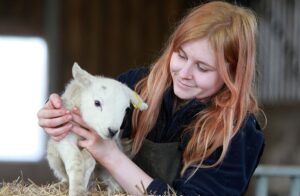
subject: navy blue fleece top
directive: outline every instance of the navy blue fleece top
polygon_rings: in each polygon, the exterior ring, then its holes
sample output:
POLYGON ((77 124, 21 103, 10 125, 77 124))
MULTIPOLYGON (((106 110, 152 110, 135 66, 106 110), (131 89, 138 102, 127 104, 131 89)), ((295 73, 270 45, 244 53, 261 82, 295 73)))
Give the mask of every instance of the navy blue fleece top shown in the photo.
MULTIPOLYGON (((186 195, 190 196, 195 195, 208 196, 215 195, 228 195, 232 196, 239 195, 243 195, 247 188, 251 177, 259 161, 263 151, 264 145, 264 136, 254 116, 250 113, 244 121, 243 125, 237 134, 235 135, 230 144, 229 149, 222 163, 216 167, 207 169, 198 169, 196 173, 188 180, 189 174, 194 171, 193 167, 188 168, 183 175, 174 180, 173 184, 170 185, 175 191, 177 195, 186 195)), ((191 122, 194 115, 207 106, 195 99, 186 104, 175 112, 173 110, 173 103, 175 96, 171 87, 165 92, 159 116, 156 124, 146 138, 152 141, 160 143, 171 142, 175 142, 179 141, 181 144, 182 153, 191 136, 187 133, 181 137, 184 126, 191 122)), ((117 79, 123 83, 127 84, 130 88, 134 89, 135 84, 142 78, 148 74, 148 69, 141 68, 132 70, 120 75, 117 79)), ((162 179, 154 179, 147 188, 147 192, 157 195, 164 195, 169 191, 168 184, 161 180, 162 179)), ((123 137, 130 137, 131 131, 131 118, 132 110, 129 109, 125 118, 123 125, 124 130, 123 137)), ((220 155, 222 149, 220 147, 204 162, 210 164, 214 163, 220 155)))

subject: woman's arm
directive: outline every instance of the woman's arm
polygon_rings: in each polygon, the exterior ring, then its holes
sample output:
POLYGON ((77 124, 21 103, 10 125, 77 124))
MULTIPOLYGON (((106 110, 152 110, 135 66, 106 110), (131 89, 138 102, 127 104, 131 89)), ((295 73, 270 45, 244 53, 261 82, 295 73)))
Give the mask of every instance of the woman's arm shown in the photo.
POLYGON ((107 169, 114 178, 123 188, 127 193, 134 195, 144 195, 144 191, 152 181, 153 179, 142 170, 123 153, 118 147, 116 143, 112 140, 103 140, 96 132, 96 131, 88 127, 84 122, 80 116, 79 111, 76 109, 72 111, 73 120, 75 123, 72 129, 73 132, 84 138, 83 140, 79 141, 78 145, 82 147, 87 149, 101 165, 107 169))
POLYGON ((144 195, 146 191, 146 189, 152 181, 153 179, 142 170, 131 160, 122 152, 120 150, 116 150, 116 151, 111 153, 109 157, 104 160, 97 159, 111 174, 117 181, 126 191, 128 193, 132 195, 144 195))

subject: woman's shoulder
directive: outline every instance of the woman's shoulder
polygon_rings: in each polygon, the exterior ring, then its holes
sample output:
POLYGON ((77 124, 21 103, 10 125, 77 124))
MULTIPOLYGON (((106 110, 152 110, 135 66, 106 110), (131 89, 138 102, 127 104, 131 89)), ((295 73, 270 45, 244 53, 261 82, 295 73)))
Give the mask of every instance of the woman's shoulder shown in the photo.
POLYGON ((263 132, 255 116, 254 115, 249 113, 246 117, 240 129, 234 137, 232 138, 230 148, 229 150, 235 151, 239 151, 243 154, 248 154, 246 155, 250 157, 255 155, 257 159, 260 159, 261 154, 264 148, 265 139, 264 136, 263 132))
POLYGON ((259 161, 260 160, 264 149, 265 141, 264 135, 262 130, 256 118, 253 114, 247 114, 243 124, 238 132, 232 139, 231 144, 229 148, 229 154, 232 154, 231 158, 234 159, 233 156, 234 157, 238 154, 240 155, 236 157, 242 158, 245 161, 244 164, 251 171, 250 173, 254 172, 254 170, 256 167, 259 161))
POLYGON ((116 77, 117 80, 125 84, 132 89, 134 89, 135 84, 140 80, 146 76, 147 76, 149 72, 149 68, 143 67, 139 67, 141 68, 137 68, 131 69, 123 73, 116 77))
POLYGON ((248 113, 237 135, 240 135, 240 137, 246 137, 249 139, 260 140, 264 140, 264 135, 262 130, 254 114, 250 113, 248 113))

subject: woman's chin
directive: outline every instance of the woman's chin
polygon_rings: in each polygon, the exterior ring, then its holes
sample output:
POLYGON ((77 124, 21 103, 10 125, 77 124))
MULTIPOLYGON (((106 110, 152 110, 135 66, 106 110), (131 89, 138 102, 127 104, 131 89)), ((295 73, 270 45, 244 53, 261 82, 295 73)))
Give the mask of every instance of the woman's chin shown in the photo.
POLYGON ((174 88, 174 94, 179 98, 183 100, 187 100, 192 99, 195 97, 189 94, 191 93, 187 92, 186 92, 176 88, 174 88))

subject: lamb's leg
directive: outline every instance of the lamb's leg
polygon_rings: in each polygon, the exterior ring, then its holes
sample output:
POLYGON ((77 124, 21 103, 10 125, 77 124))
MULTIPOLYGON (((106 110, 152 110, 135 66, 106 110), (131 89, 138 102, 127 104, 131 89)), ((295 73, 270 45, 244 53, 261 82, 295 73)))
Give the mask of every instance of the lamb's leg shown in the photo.
POLYGON ((64 165, 60 157, 56 147, 57 144, 58 143, 53 140, 50 139, 48 143, 47 152, 47 158, 50 168, 54 171, 54 175, 62 182, 67 182, 68 178, 65 170, 64 165))
POLYGON ((82 152, 83 159, 85 160, 85 173, 84 182, 84 186, 87 190, 87 188, 91 175, 95 168, 96 162, 92 155, 85 149, 84 149, 80 152, 82 152))
POLYGON ((59 148, 63 160, 65 164, 65 168, 69 178, 69 196, 82 196, 87 195, 86 188, 85 190, 84 182, 85 166, 83 157, 80 151, 76 145, 71 145, 73 144, 68 143, 68 145, 64 145, 59 148))
POLYGON ((87 195, 86 189, 85 188, 83 184, 84 173, 83 169, 84 167, 82 164, 80 165, 76 163, 72 164, 74 165, 69 165, 69 167, 67 170, 67 172, 69 176, 69 196, 83 196, 87 195))

